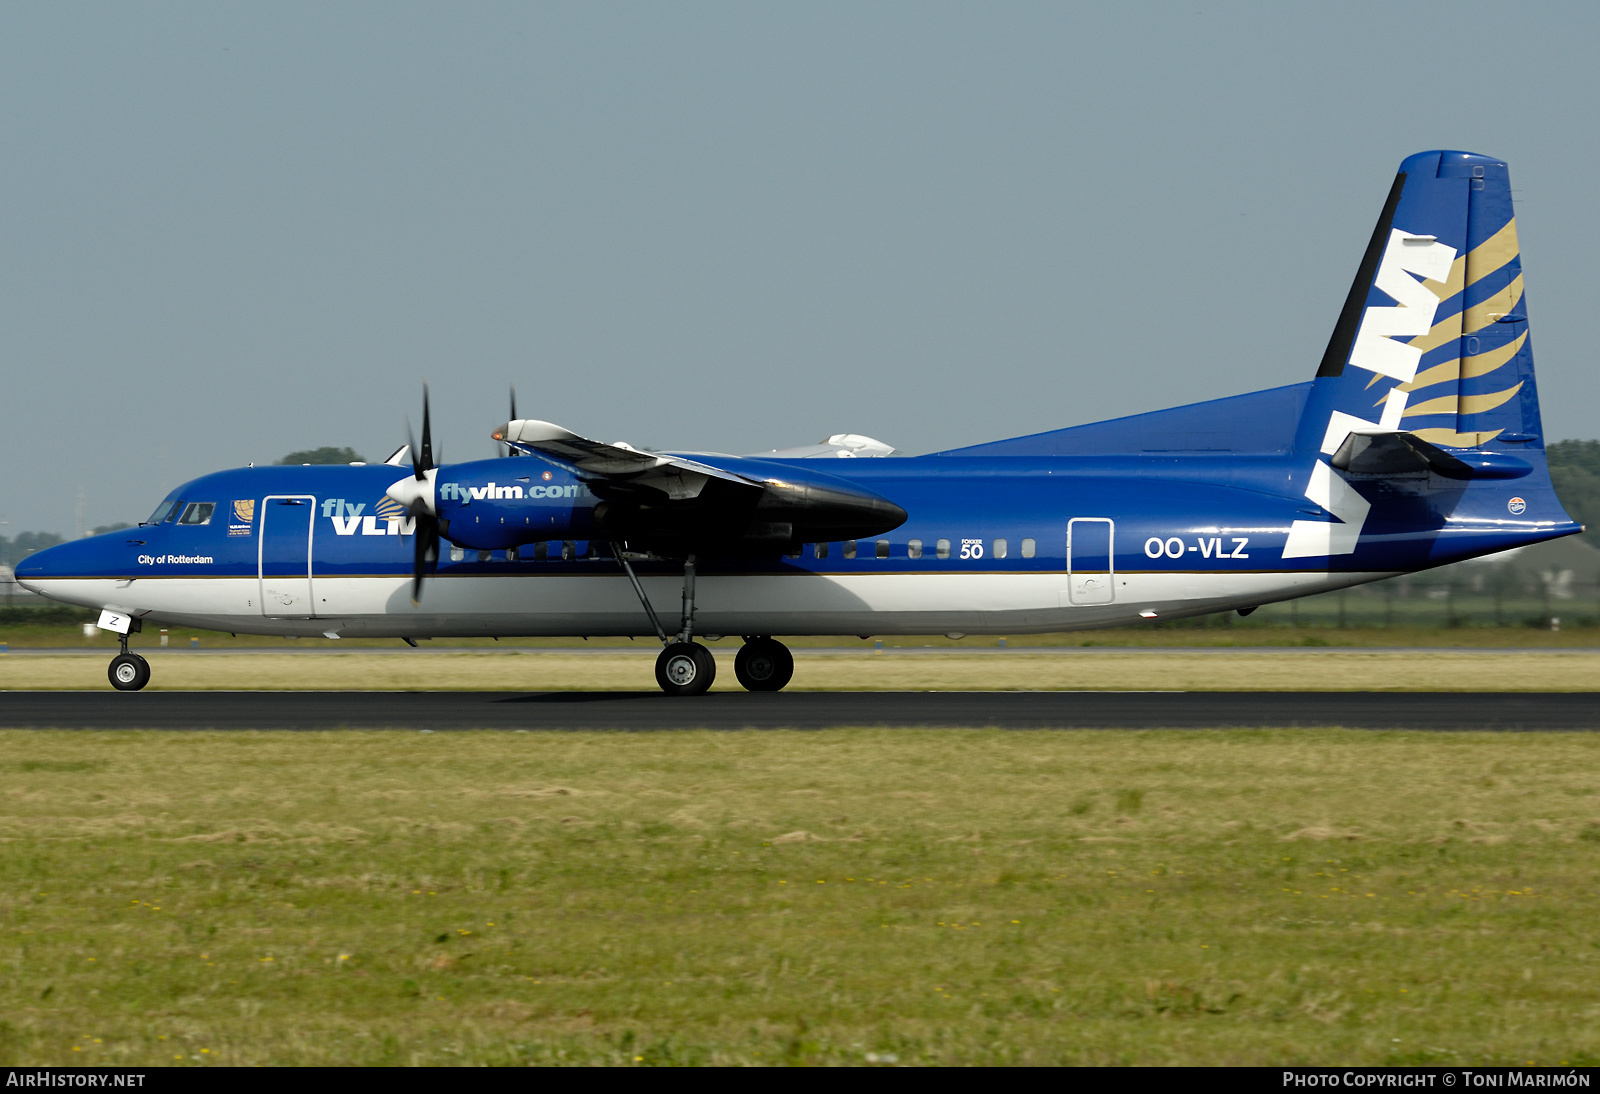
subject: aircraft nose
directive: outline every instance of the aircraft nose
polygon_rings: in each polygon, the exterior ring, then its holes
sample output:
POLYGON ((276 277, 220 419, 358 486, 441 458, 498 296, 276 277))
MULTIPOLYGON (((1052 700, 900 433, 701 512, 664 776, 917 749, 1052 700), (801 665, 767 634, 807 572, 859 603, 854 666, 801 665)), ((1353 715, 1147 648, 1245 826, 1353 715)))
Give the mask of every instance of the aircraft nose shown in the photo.
POLYGON ((34 591, 39 591, 30 582, 49 578, 70 576, 81 569, 79 556, 83 552, 72 550, 78 545, 75 541, 49 547, 29 555, 17 563, 14 568, 14 575, 19 584, 34 591))
POLYGON ((19 584, 36 592, 44 592, 36 584, 54 579, 120 576, 127 574, 134 565, 136 555, 147 549, 143 538, 132 538, 146 530, 140 529, 137 533, 132 530, 65 542, 33 553, 15 564, 14 573, 19 584))

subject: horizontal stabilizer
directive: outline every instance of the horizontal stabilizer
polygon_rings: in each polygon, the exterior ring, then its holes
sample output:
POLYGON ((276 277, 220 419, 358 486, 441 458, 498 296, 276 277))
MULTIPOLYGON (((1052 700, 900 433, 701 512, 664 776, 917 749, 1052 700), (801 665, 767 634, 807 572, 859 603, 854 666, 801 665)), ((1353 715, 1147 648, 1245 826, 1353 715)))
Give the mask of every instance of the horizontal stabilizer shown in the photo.
POLYGON ((1357 475, 1389 476, 1430 470, 1450 479, 1507 479, 1524 477, 1533 471, 1532 464, 1509 453, 1484 451, 1448 452, 1412 433, 1393 432, 1374 434, 1350 433, 1330 461, 1335 469, 1357 475))

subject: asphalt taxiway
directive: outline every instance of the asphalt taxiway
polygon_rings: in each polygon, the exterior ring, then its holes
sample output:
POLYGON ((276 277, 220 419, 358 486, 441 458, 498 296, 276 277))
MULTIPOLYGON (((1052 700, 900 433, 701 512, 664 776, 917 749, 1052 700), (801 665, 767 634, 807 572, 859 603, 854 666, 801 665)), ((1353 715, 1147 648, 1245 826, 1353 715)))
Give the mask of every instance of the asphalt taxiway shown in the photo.
POLYGON ((1316 727, 1333 726, 1367 729, 1561 731, 1600 729, 1600 693, 1322 692, 849 692, 719 693, 676 699, 657 692, 404 692, 226 691, 117 693, 107 692, 0 692, 0 728, 215 730, 580 730, 653 731, 680 729, 816 729, 844 726, 1146 729, 1153 728, 1316 727))

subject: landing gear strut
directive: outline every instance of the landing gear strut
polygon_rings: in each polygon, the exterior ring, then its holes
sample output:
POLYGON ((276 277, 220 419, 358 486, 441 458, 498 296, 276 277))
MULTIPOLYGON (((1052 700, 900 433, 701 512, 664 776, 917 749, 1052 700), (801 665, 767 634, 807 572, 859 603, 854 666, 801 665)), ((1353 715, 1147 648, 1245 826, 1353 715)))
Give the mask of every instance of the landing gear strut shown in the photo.
POLYGON ((151 671, 149 664, 142 656, 129 652, 127 634, 120 634, 120 653, 110 663, 108 670, 108 678, 114 688, 121 691, 139 691, 149 682, 151 671))
MULTIPOLYGON (((695 609, 696 558, 692 553, 685 559, 680 630, 670 639, 620 544, 612 542, 612 551, 628 578, 663 646, 655 667, 657 683, 667 695, 683 696, 702 694, 712 685, 716 674, 716 662, 708 648, 692 641, 695 609)), ((768 636, 747 636, 735 659, 735 673, 741 685, 751 691, 779 691, 791 681, 794 668, 793 657, 787 647, 768 636)))
POLYGON ((628 577, 663 646, 654 668, 659 687, 668 695, 685 696, 702 694, 713 684, 716 672, 716 660, 707 648, 693 641, 696 559, 692 553, 685 559, 680 632, 670 640, 620 544, 613 542, 612 550, 628 577))

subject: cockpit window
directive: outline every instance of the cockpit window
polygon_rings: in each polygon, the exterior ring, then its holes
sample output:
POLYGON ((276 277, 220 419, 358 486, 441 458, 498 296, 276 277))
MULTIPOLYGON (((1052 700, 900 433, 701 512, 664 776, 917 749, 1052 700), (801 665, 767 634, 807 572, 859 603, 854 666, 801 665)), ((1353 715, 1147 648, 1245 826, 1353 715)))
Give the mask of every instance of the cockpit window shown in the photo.
POLYGON ((161 502, 147 520, 141 523, 148 525, 156 525, 169 518, 176 503, 174 500, 166 500, 161 502))
POLYGON ((204 502, 194 502, 187 505, 178 521, 179 525, 204 525, 209 524, 216 503, 204 502))

